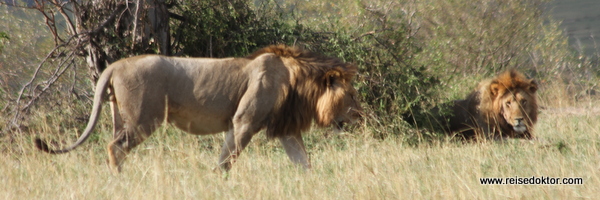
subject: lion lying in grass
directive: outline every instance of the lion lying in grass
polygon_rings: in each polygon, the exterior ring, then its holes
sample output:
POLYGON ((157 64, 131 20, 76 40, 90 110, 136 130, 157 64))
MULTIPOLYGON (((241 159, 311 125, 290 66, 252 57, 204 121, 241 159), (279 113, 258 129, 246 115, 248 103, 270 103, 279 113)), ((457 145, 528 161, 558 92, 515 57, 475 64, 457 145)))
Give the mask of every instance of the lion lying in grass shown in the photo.
POLYGON ((51 149, 42 139, 36 139, 36 144, 39 149, 53 154, 66 153, 80 145, 90 136, 100 116, 102 100, 109 99, 112 112, 114 128, 113 133, 114 141, 108 145, 109 162, 114 171, 119 171, 127 153, 147 138, 165 121, 189 133, 199 135, 213 134, 228 131, 219 161, 219 166, 226 171, 230 169, 235 159, 258 131, 265 129, 268 137, 279 139, 291 161, 310 169, 310 163, 305 150, 301 133, 309 129, 313 120, 320 126, 334 126, 339 129, 346 123, 351 122, 358 118, 361 108, 357 99, 357 91, 351 86, 358 69, 354 65, 296 48, 279 45, 264 48, 245 58, 226 58, 222 59, 169 57, 154 55, 137 56, 120 60, 110 65, 102 74, 97 83, 92 112, 87 126, 80 138, 72 146, 58 150, 51 149))
POLYGON ((530 139, 534 138, 533 131, 533 127, 537 120, 538 108, 536 93, 538 87, 536 83, 533 79, 528 79, 522 74, 514 70, 509 70, 490 80, 486 80, 481 82, 478 87, 463 100, 454 101, 451 107, 451 116, 447 117, 449 131, 456 133, 468 139, 482 139, 521 138, 530 139))

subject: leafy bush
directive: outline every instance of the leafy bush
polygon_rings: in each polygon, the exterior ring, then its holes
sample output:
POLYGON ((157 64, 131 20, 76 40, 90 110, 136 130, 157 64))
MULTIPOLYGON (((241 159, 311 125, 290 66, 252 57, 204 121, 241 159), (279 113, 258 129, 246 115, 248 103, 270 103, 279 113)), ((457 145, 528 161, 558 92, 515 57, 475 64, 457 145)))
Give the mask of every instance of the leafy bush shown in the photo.
POLYGON ((429 104, 432 96, 431 90, 438 81, 437 77, 433 76, 428 72, 426 67, 415 62, 414 56, 420 52, 422 48, 414 35, 416 31, 409 23, 411 17, 398 11, 400 4, 389 3, 366 5, 360 2, 348 1, 339 1, 335 2, 317 2, 313 5, 287 5, 301 10, 292 12, 305 21, 299 20, 305 27, 313 27, 312 32, 321 34, 316 39, 302 43, 306 48, 341 58, 348 62, 356 63, 359 67, 360 73, 357 82, 357 86, 362 98, 367 116, 365 118, 368 129, 376 138, 384 138, 391 135, 397 135, 406 133, 408 129, 399 117, 403 113, 409 112, 414 107, 421 107, 429 104), (323 19, 318 22, 315 18, 323 19))
POLYGON ((9 39, 8 35, 4 32, 0 32, 0 55, 2 52, 3 47, 4 49, 4 43, 9 40, 9 39))
POLYGON ((279 20, 277 15, 282 13, 262 13, 253 9, 250 5, 248 1, 242 0, 225 1, 213 0, 204 1, 184 0, 179 5, 177 10, 184 19, 179 22, 174 22, 175 25, 173 29, 176 41, 180 47, 181 54, 190 56, 203 57, 219 57, 244 56, 249 54, 256 49, 267 45, 284 43, 287 44, 292 43, 302 34, 302 26, 295 24, 291 24, 285 23, 279 20), (266 15, 268 16, 260 16, 260 14, 266 15))

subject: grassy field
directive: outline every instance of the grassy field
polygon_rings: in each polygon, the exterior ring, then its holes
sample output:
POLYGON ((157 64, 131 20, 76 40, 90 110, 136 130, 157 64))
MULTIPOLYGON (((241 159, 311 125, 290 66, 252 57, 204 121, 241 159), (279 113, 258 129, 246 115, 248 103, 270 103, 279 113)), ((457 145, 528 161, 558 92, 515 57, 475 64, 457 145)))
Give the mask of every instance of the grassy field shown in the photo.
POLYGON ((473 143, 462 143, 439 141, 414 147, 404 145, 399 138, 383 140, 377 140, 360 133, 351 133, 323 138, 323 130, 315 130, 306 136, 314 169, 307 171, 292 165, 277 142, 265 140, 263 136, 257 136, 227 176, 212 171, 216 163, 221 135, 198 137, 185 134, 173 128, 163 128, 130 154, 121 174, 113 175, 105 162, 104 146, 109 139, 110 128, 105 123, 101 126, 99 142, 89 142, 70 154, 53 156, 37 151, 29 138, 13 138, 18 145, 3 146, 4 153, 0 155, 3 163, 0 167, 1 180, 0 199, 284 199, 408 199, 419 198, 475 199, 536 198, 551 199, 594 198, 600 191, 600 175, 598 167, 600 163, 600 114, 592 107, 581 106, 577 108, 549 108, 542 111, 536 128, 540 141, 511 140, 503 142, 473 143), (578 177, 583 178, 583 185, 481 185, 478 178, 493 177, 550 177, 561 178, 578 177))

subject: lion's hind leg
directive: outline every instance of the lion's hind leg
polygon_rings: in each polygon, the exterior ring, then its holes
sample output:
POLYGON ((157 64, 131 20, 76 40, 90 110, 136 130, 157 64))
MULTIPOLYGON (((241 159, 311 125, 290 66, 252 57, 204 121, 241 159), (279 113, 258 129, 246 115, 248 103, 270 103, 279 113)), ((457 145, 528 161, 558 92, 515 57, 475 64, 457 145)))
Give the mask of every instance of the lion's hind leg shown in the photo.
MULTIPOLYGON (((128 151, 124 147, 123 143, 127 143, 120 139, 116 139, 109 143, 109 144, 107 148, 108 154, 109 157, 108 162, 113 172, 117 173, 121 171, 121 167, 122 163, 125 158, 128 151)), ((124 130, 122 130, 114 135, 126 135, 124 130)))
POLYGON ((115 101, 113 100, 111 100, 110 105, 111 110, 113 119, 113 138, 116 138, 119 132, 123 130, 124 126, 124 123, 120 113, 117 105, 115 101))
MULTIPOLYGON (((113 113, 114 130, 113 135, 113 141, 108 145, 107 149, 109 157, 109 164, 113 171, 117 173, 121 171, 121 166, 127 155, 133 148, 140 144, 154 132, 161 124, 162 120, 164 120, 164 111, 160 109, 141 109, 141 111, 133 110, 123 110, 119 111, 119 106, 117 106, 116 102, 111 102, 111 106, 113 113)), ((152 105, 165 106, 159 102, 152 105)))
POLYGON ((110 106, 112 114, 113 120, 113 141, 108 144, 107 149, 109 157, 107 161, 114 172, 120 172, 121 168, 122 161, 126 155, 126 151, 122 147, 122 145, 117 144, 117 140, 121 135, 125 134, 124 126, 124 122, 115 99, 113 95, 110 100, 110 106))
POLYGON ((120 172, 122 164, 125 159, 127 154, 134 148, 141 143, 150 136, 152 132, 156 129, 157 125, 133 128, 127 126, 116 134, 114 140, 108 145, 109 163, 114 172, 120 172))

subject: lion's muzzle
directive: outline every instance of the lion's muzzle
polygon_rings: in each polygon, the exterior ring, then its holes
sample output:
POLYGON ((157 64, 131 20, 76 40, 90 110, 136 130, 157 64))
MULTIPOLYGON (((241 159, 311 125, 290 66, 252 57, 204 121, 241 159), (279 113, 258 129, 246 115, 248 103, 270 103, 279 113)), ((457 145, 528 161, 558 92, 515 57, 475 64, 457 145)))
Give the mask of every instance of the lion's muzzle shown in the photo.
POLYGON ((513 130, 519 133, 522 133, 526 131, 527 129, 527 127, 525 123, 524 118, 515 118, 513 121, 513 130))
POLYGON ((359 109, 353 108, 348 108, 345 114, 340 116, 335 120, 333 124, 334 132, 337 133, 341 133, 345 131, 345 128, 347 124, 353 124, 360 120, 362 117, 362 111, 359 107, 359 109))

